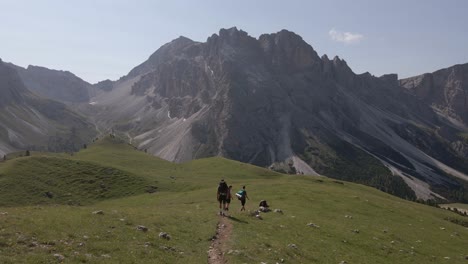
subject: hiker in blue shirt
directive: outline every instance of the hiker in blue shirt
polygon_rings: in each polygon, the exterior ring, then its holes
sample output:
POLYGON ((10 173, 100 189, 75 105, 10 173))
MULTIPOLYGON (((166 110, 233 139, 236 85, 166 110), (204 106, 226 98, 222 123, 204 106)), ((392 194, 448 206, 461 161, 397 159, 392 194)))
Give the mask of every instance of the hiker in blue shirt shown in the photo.
POLYGON ((240 191, 236 193, 236 195, 241 202, 242 207, 240 211, 245 211, 245 207, 246 199, 250 199, 249 198, 247 195, 247 193, 245 189, 247 187, 243 186, 241 191, 240 189, 240 191))

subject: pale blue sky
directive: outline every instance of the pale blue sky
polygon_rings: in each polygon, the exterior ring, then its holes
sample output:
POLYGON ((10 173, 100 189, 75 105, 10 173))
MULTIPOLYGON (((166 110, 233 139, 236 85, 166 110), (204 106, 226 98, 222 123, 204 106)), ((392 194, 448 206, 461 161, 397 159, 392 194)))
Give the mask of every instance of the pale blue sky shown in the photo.
POLYGON ((456 64, 468 62, 468 1, 460 0, 437 1, 433 0, 380 1, 376 0, 310 1, 245 0, 227 1, 218 0, 178 1, 72 0, 68 1, 58 0, 27 1, 23 0, 0 0, 0 58, 24 67, 29 64, 70 71, 92 83, 105 79, 117 79, 145 60, 163 44, 182 35, 197 41, 205 41, 207 37, 223 28, 235 26, 256 37, 263 33, 272 33, 286 28, 302 36, 321 55, 326 54, 330 57, 337 55, 345 59, 356 73, 368 71, 377 76, 387 73, 397 73, 403 77, 429 72, 456 64))

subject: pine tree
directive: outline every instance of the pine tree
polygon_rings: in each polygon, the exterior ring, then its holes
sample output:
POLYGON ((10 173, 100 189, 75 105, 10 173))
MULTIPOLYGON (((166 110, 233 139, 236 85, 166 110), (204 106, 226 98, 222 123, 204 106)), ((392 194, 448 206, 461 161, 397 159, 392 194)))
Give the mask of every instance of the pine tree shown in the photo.
POLYGON ((26 150, 25 156, 30 156, 30 151, 28 150, 26 150))

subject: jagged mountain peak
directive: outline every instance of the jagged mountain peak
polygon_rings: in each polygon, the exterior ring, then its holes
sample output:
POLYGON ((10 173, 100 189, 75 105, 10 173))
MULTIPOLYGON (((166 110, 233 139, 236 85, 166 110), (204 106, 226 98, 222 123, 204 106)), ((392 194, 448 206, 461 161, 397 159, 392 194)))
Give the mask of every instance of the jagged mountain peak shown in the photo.
POLYGON ((234 38, 247 37, 248 35, 248 33, 242 30, 237 29, 237 27, 233 26, 235 27, 227 28, 223 28, 219 30, 219 37, 224 38, 234 38))
POLYGON ((224 28, 220 29, 218 34, 214 34, 209 37, 206 42, 207 50, 208 54, 218 54, 218 52, 229 56, 236 50, 247 50, 258 49, 258 44, 256 39, 251 36, 246 32, 242 30, 237 29, 237 27, 233 27, 226 29, 224 28))
POLYGON ((285 30, 278 31, 280 32, 269 34, 264 34, 260 36, 258 40, 268 59, 270 59, 272 64, 279 69, 290 72, 299 71, 307 69, 320 68, 321 60, 317 53, 310 44, 304 41, 302 37, 291 31, 285 30))
POLYGON ((172 57, 179 55, 182 51, 182 50, 191 45, 196 43, 196 42, 184 36, 181 36, 165 44, 158 49, 144 62, 131 70, 127 76, 123 77, 123 79, 131 78, 150 72, 155 69, 158 65, 162 63, 166 60, 172 57))
MULTIPOLYGON (((451 168, 444 167, 435 159, 440 159, 454 168, 454 174, 463 179, 468 168, 462 162, 467 155, 455 153, 448 141, 458 144, 457 151, 462 154, 467 147, 454 139, 461 130, 451 128, 438 118, 431 108, 399 86, 396 75, 387 75, 377 78, 369 73, 355 74, 344 59, 336 56, 331 59, 325 54, 320 58, 315 50, 300 36, 288 29, 254 38, 234 27, 212 35, 203 44, 180 38, 162 46, 145 62, 133 70, 129 76, 134 79, 117 83, 115 89, 97 99, 103 108, 112 112, 102 112, 97 119, 105 125, 104 130, 112 128, 132 138, 135 144, 153 154, 172 161, 187 161, 191 159, 217 155, 255 164, 291 172, 312 174, 317 173, 339 177, 344 174, 359 174, 363 183, 389 181, 398 186, 412 185, 420 198, 428 199, 436 194, 427 186, 459 186, 453 180, 444 178, 451 168), (435 137, 442 126, 446 142, 435 137), (391 168, 397 177, 391 178, 391 172, 387 168, 391 168), (421 180, 417 184, 413 178, 421 180)), ((413 197, 410 190, 399 195, 413 197)))
POLYGON ((312 49, 313 50, 312 46, 311 46, 306 42, 305 42, 301 36, 291 31, 284 29, 283 29, 278 32, 269 34, 264 34, 260 35, 259 40, 260 41, 267 39, 272 39, 276 45, 281 46, 301 47, 308 47, 312 49))

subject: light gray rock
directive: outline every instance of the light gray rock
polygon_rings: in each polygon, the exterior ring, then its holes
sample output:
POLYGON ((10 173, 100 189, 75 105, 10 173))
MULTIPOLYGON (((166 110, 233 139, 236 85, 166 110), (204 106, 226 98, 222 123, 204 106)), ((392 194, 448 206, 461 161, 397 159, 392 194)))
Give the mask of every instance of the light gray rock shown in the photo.
POLYGON ((159 235, 159 237, 164 239, 169 240, 171 239, 171 236, 168 234, 164 232, 160 232, 159 235))
POLYGON ((142 225, 139 225, 135 228, 140 231, 147 232, 148 230, 148 228, 147 227, 142 225))
POLYGON ((55 257, 59 262, 63 262, 65 259, 66 258, 62 255, 57 253, 52 255, 54 256, 52 257, 55 257))
POLYGON ((288 244, 288 246, 289 248, 298 249, 297 245, 295 244, 288 244))

